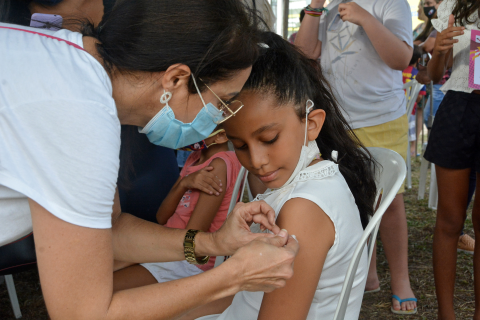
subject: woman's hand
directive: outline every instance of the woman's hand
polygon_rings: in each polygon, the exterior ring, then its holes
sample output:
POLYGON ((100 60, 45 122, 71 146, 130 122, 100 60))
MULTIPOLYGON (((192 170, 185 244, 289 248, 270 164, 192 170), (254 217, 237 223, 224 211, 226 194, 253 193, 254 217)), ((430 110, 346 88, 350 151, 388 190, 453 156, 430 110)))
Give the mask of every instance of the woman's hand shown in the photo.
POLYGON ((455 21, 454 16, 450 14, 449 18, 448 27, 437 35, 434 48, 434 52, 441 55, 445 55, 449 50, 453 48, 453 45, 460 40, 453 38, 464 34, 465 27, 453 27, 455 21))
POLYGON ((218 196, 222 191, 222 183, 220 179, 216 175, 211 172, 214 168, 212 166, 208 166, 198 171, 188 175, 181 179, 180 186, 185 189, 196 189, 210 195, 214 194, 218 196))
POLYGON ((362 26, 364 22, 373 17, 370 13, 354 2, 350 2, 348 3, 344 3, 340 4, 338 9, 340 16, 343 21, 348 21, 357 25, 362 26))
POLYGON ((241 248, 230 258, 223 263, 220 267, 225 267, 235 271, 234 279, 238 281, 239 291, 260 291, 269 292, 284 287, 287 280, 293 276, 293 263, 299 249, 298 243, 292 236, 288 236, 285 231, 281 231, 284 237, 278 236, 271 238, 261 238, 253 241, 241 248))
POLYGON ((264 201, 257 201, 246 204, 244 203, 238 203, 228 217, 225 222, 219 230, 213 233, 204 235, 198 234, 197 237, 210 237, 210 239, 202 239, 209 241, 210 245, 206 244, 204 248, 198 247, 197 255, 221 255, 228 256, 233 254, 240 248, 246 245, 257 238, 271 238, 280 233, 280 229, 275 223, 275 213, 271 207, 264 201), (252 233, 250 230, 250 224, 253 222, 260 224, 262 228, 270 230, 273 234, 265 233, 252 233))

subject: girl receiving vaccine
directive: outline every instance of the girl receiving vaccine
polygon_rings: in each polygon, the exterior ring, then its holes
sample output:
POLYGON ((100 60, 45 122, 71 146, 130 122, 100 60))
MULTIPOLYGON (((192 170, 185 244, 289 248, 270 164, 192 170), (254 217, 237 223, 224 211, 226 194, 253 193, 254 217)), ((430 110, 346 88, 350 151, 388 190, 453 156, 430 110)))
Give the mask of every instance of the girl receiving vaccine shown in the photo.
MULTIPOLYGON (((220 313, 199 318, 203 320, 304 319, 332 319, 336 308, 348 266, 373 209, 376 189, 372 167, 373 159, 350 130, 317 63, 307 58, 294 47, 273 33, 265 33, 265 50, 253 67, 251 75, 240 94, 239 98, 244 104, 242 111, 224 123, 224 128, 240 162, 249 171, 250 175, 258 178, 266 190, 254 200, 264 200, 275 209, 277 225, 297 237, 301 249, 294 263, 294 274, 285 287, 270 293, 242 291, 235 295, 230 305, 225 309, 225 301, 218 302, 215 312, 212 305, 205 307, 205 313, 220 313)), ((347 308, 345 319, 358 319, 367 275, 367 253, 365 249, 357 271, 347 308)), ((251 229, 261 233, 259 226, 253 225, 251 229)))

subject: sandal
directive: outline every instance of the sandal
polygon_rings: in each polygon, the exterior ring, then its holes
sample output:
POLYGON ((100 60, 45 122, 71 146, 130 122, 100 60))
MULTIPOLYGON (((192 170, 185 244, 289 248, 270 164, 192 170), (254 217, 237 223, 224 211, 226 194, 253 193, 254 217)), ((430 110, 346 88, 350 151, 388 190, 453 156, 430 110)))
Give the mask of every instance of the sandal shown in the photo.
MULTIPOLYGON (((392 313, 400 315, 412 315, 417 313, 417 308, 410 310, 402 311, 404 310, 395 310, 392 305, 391 309, 392 313)), ((396 295, 392 295, 392 298, 397 300, 398 301, 399 301, 401 307, 401 303, 409 301, 412 301, 417 302, 417 299, 415 298, 411 298, 401 299, 397 296, 396 295)))
POLYGON ((380 287, 380 286, 375 289, 370 290, 366 290, 365 289, 364 294, 375 293, 380 291, 381 290, 380 287))

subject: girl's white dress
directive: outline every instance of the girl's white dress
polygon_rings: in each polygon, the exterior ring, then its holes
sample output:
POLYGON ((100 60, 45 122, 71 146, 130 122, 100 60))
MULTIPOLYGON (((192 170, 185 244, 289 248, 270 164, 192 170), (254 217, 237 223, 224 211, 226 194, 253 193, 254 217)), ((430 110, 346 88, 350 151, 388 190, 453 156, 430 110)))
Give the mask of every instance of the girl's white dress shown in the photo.
MULTIPOLYGON (((363 232, 358 209, 353 196, 344 178, 340 172, 337 164, 331 161, 324 160, 302 170, 296 175, 291 183, 277 191, 259 196, 260 199, 264 199, 275 211, 277 216, 285 202, 293 198, 304 198, 317 204, 331 219, 335 228, 335 240, 327 255, 311 306, 306 320, 320 319, 324 320, 333 319, 348 266, 352 258, 355 249, 363 232)), ((264 292, 248 292, 244 291, 236 294, 232 303, 221 315, 211 315, 199 318, 203 320, 252 320, 257 319, 263 297, 264 292)), ((345 319, 358 319, 365 287, 367 272, 367 250, 365 249, 356 274, 348 304, 345 319)), ((258 226, 252 226, 252 231, 260 232, 258 226)))

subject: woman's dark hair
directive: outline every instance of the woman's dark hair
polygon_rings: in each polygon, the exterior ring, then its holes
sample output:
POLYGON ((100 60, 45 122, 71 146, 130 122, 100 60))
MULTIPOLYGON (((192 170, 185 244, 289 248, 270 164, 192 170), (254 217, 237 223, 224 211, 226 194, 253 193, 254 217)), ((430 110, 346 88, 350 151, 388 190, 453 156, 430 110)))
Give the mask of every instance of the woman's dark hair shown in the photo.
POLYGON ((413 49, 413 53, 412 58, 409 64, 409 65, 416 64, 421 57, 423 52, 422 53, 422 49, 417 45, 414 45, 413 49))
POLYGON ((2 0, 0 3, 0 22, 17 24, 20 25, 28 26, 30 22, 31 14, 28 7, 32 0, 2 0))
MULTIPOLYGON (((470 20, 470 18, 476 11, 480 18, 480 1, 476 0, 457 0, 457 1, 453 10, 452 13, 455 19, 455 24, 458 26, 464 26, 475 23, 477 21, 474 19, 470 20)), ((480 23, 476 26, 480 27, 480 23)))
MULTIPOLYGON (((93 36, 99 40, 98 51, 108 71, 132 72, 136 71, 153 72, 160 72, 175 64, 186 64, 195 76, 208 84, 231 78, 237 71, 251 66, 258 57, 259 30, 256 24, 262 20, 245 7, 240 0, 136 0, 134 1, 118 1, 111 11, 103 16, 102 20, 96 28, 90 23, 84 25, 82 33, 87 36, 93 36)), ((190 93, 197 93, 191 80, 189 86, 190 93)), ((205 89, 204 84, 199 82, 200 91, 205 89)))
POLYGON ((303 8, 300 12, 300 18, 299 16, 300 22, 301 23, 302 23, 305 16, 305 11, 303 8))
POLYGON ((251 74, 242 90, 263 94, 274 95, 279 105, 294 104, 299 106, 296 110, 300 119, 304 119, 306 114, 305 106, 308 99, 314 101, 314 109, 323 109, 326 113, 326 118, 321 131, 316 141, 324 159, 332 160, 331 156, 332 150, 337 150, 339 155, 339 168, 353 195, 360 213, 362 225, 364 229, 368 223, 368 216, 373 215, 376 190, 374 178, 374 160, 355 135, 345 119, 335 99, 330 86, 324 77, 317 61, 310 60, 295 47, 274 33, 266 32, 263 36, 263 42, 270 47, 263 49, 260 57, 253 66, 251 74))
POLYGON ((425 42, 429 36, 430 34, 434 29, 432 23, 430 19, 429 18, 423 30, 414 40, 414 41, 418 41, 425 42))

